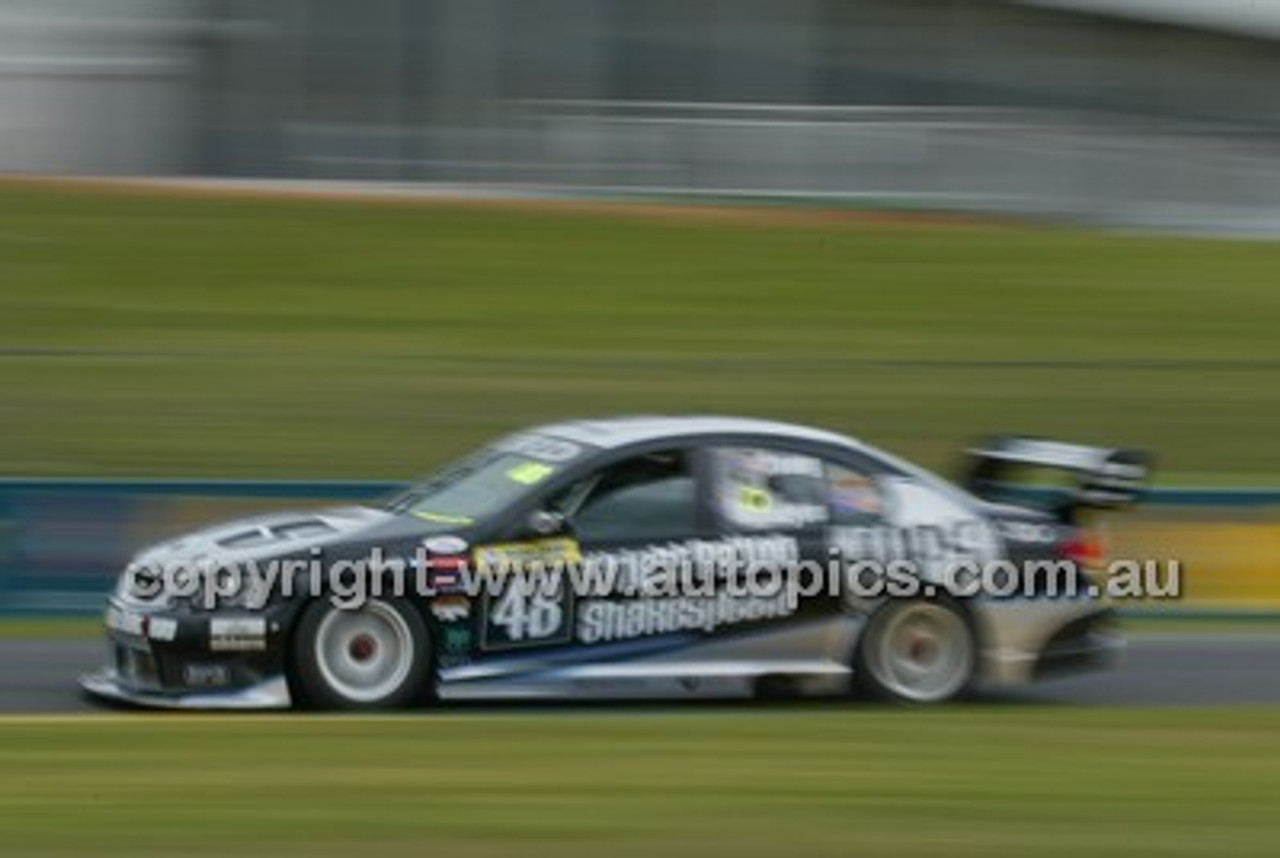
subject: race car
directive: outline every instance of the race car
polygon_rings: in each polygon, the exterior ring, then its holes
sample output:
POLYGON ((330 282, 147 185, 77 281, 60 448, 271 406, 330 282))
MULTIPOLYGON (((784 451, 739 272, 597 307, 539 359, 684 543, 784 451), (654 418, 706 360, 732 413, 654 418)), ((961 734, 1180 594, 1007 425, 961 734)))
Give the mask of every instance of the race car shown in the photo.
POLYGON ((677 416, 572 421, 532 428, 498 440, 379 504, 287 512, 231 521, 155 545, 134 556, 105 608, 109 662, 80 682, 95 697, 155 707, 383 709, 462 699, 563 698, 655 698, 863 694, 921 705, 953 700, 979 685, 1017 685, 1060 670, 1106 665, 1121 651, 1088 519, 1091 511, 1131 505, 1139 498, 1150 467, 1145 453, 1021 438, 997 438, 971 449, 960 486, 881 450, 835 432, 755 418, 677 416), (1051 485, 1026 475, 1065 474, 1051 485))

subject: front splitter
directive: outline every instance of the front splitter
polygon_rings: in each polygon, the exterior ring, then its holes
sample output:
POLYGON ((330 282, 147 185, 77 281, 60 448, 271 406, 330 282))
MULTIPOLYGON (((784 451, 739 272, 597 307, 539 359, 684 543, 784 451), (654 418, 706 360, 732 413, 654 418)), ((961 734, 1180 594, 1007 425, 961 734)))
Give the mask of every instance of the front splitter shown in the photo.
POLYGON ((249 687, 219 692, 208 692, 168 695, 136 690, 122 684, 117 673, 109 667, 80 676, 79 685, 87 693, 100 699, 151 708, 195 710, 257 710, 290 708, 292 704, 287 682, 283 676, 270 679, 249 687))

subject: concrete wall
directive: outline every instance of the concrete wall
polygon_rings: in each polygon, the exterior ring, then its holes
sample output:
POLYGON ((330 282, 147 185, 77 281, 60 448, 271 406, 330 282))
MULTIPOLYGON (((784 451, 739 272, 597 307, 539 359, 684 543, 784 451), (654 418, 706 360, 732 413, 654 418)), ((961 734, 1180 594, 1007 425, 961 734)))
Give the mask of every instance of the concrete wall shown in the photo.
POLYGON ((751 194, 836 195, 898 204, 1041 212, 1131 221, 1280 224, 1280 50, 1274 41, 982 0, 363 0, 0 0, 0 170, 548 184, 555 186, 751 194))
POLYGON ((172 173, 188 171, 193 150, 196 34, 192 4, 175 0, 0 0, 0 170, 57 173, 172 173))

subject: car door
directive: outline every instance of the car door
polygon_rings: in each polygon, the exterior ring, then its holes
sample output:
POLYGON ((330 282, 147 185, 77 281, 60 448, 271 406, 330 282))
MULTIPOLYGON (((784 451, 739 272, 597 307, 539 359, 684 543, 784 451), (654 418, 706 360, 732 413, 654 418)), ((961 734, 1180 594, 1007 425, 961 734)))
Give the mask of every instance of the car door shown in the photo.
POLYGON ((576 678, 574 692, 617 696, 736 695, 753 691, 758 676, 789 660, 788 669, 816 664, 809 650, 773 646, 767 633, 794 618, 797 606, 786 580, 804 554, 816 560, 822 549, 827 506, 821 485, 783 485, 784 480, 758 482, 735 464, 740 453, 754 465, 773 464, 774 477, 816 475, 821 483, 821 466, 792 461, 786 453, 703 446, 652 452, 618 462, 568 488, 551 501, 580 545, 584 576, 571 607, 575 623, 574 642, 591 662, 559 673, 576 678))
POLYGON ((528 534, 526 525, 518 522, 509 542, 479 547, 480 566, 507 563, 510 569, 489 581, 481 600, 480 649, 484 655, 500 655, 514 650, 596 644, 663 634, 662 611, 651 611, 646 615, 658 618, 649 624, 635 618, 651 605, 645 601, 660 559, 678 555, 678 547, 707 537, 711 532, 700 474, 700 461, 696 447, 673 445, 619 456, 576 477, 539 498, 535 515, 560 520, 557 532, 540 536, 528 534))

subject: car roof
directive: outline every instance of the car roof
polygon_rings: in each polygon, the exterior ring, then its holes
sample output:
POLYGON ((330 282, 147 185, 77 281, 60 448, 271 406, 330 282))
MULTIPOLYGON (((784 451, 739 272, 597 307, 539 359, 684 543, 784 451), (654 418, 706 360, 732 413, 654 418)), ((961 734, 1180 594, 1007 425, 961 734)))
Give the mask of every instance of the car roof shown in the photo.
POLYGON ((721 416, 656 416, 644 415, 569 421, 537 427, 534 431, 583 444, 606 448, 614 448, 656 440, 725 435, 763 435, 781 439, 823 442, 861 450, 866 447, 854 438, 817 428, 783 422, 752 418, 721 416))

